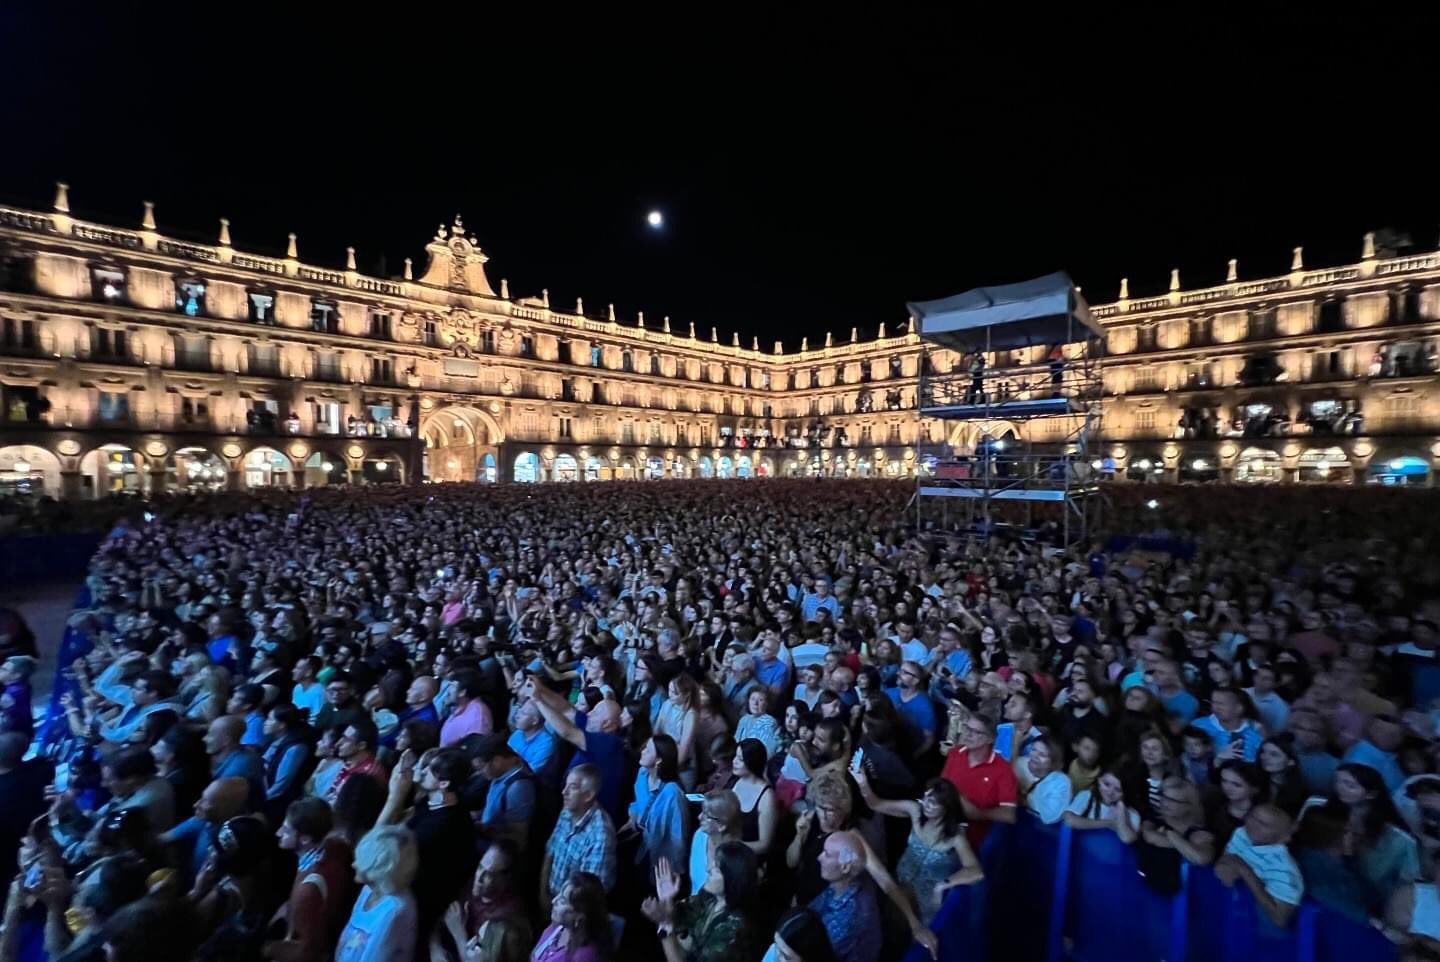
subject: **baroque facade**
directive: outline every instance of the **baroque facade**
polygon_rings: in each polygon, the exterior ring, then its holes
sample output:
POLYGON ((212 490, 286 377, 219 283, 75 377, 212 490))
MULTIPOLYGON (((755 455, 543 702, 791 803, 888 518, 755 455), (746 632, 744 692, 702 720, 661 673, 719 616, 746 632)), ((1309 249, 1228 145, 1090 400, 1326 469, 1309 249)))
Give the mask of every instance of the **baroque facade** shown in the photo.
MULTIPOLYGON (((237 251, 223 219, 215 244, 200 244, 163 235, 148 203, 136 230, 74 218, 63 184, 49 213, 0 207, 0 489, 89 498, 109 493, 357 482, 863 475, 907 476, 924 471, 932 445, 965 452, 986 432, 1043 447, 1063 443, 1070 429, 1062 421, 953 425, 919 418, 915 406, 919 369, 954 370, 964 359, 924 349, 906 322, 878 337, 767 351, 669 324, 554 307, 547 294, 517 297, 489 280, 486 256, 458 218, 428 242, 425 269, 394 279, 362 275, 350 249, 343 270, 304 263, 292 234, 284 258, 237 251)), ((1257 282, 1231 280, 1217 288, 1182 292, 1177 276, 1164 297, 1119 300, 1093 309, 1107 331, 1102 468, 1123 479, 1167 480, 1427 481, 1440 448, 1440 399, 1435 393, 1436 339, 1440 334, 1440 255, 1387 257, 1368 240, 1363 259, 1353 266, 1306 272, 1297 253, 1291 274, 1257 282)), ((1039 361, 1019 351, 989 360, 995 367, 1039 361)))

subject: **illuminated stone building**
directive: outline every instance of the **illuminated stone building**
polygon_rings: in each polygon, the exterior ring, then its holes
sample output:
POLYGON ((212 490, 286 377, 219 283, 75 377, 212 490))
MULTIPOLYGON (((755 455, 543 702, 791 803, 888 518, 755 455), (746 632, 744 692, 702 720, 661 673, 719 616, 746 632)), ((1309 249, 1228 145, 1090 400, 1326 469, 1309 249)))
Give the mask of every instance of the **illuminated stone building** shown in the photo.
MULTIPOLYGON (((682 324, 553 305, 547 294, 516 296, 486 273, 487 258, 457 218, 428 242, 424 269, 388 279, 359 273, 352 249, 339 269, 302 262, 294 234, 283 257, 237 250, 223 219, 214 243, 197 243, 162 234, 148 203, 135 230, 101 225, 74 217, 63 184, 49 213, 0 207, 0 488, 88 498, 112 492, 363 482, 866 475, 909 476, 924 468, 929 444, 965 451, 985 432, 1003 435, 1007 424, 950 426, 915 415, 917 378, 922 362, 947 370, 963 361, 942 351, 927 356, 903 319, 862 342, 857 335, 788 353, 682 324)), ((1108 333, 1103 470, 1145 480, 1428 480, 1440 426, 1434 374, 1440 319, 1440 255, 1387 257, 1368 241, 1364 259, 1354 266, 1306 272, 1298 259, 1289 275, 1202 290, 1130 299, 1094 308, 1108 333)), ((1035 445, 1058 444, 1068 429, 1057 419, 1043 428, 1055 437, 1016 438, 1035 445)), ((989 359, 998 366, 1038 361, 1017 353, 989 359)))

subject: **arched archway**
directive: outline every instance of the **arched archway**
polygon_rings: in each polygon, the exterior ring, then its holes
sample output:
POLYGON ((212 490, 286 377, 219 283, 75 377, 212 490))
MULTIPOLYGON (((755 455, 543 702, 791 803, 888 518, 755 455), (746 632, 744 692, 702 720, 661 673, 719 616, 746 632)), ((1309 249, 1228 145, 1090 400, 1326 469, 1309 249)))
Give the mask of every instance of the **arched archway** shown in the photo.
POLYGON ((1243 449, 1235 464, 1234 478, 1237 483, 1264 484, 1279 483, 1283 478, 1282 457, 1275 451, 1257 447, 1243 449))
POLYGON ((379 454, 366 458, 362 464, 361 475, 366 484, 395 484, 404 482, 404 465, 400 458, 392 454, 379 454))
POLYGON ((289 457, 281 452, 269 447, 258 447, 246 454, 243 461, 243 477, 245 488, 282 487, 290 487, 291 479, 292 463, 289 457))
POLYGON ((1383 457, 1378 455, 1370 462, 1366 479, 1367 483, 1389 486, 1423 487, 1428 483, 1430 471, 1430 461, 1421 452, 1389 452, 1383 457))
POLYGON ((194 492, 217 491, 225 487, 227 479, 227 469, 224 461, 213 452, 203 447, 193 446, 176 450, 167 465, 167 486, 170 490, 194 492))
POLYGON ((772 458, 767 456, 760 459, 757 469, 757 477, 773 477, 775 473, 775 465, 772 458))
POLYGON ((498 479, 498 474, 497 459, 493 453, 487 452, 482 455, 478 480, 487 483, 495 483, 498 479))
POLYGON ((1344 450, 1336 445, 1326 448, 1311 448, 1301 454, 1298 464, 1298 480, 1306 482, 1349 484, 1353 478, 1348 456, 1344 450))
POLYGON ((749 455, 740 455, 736 461, 736 476, 740 478, 750 478, 753 474, 753 464, 749 455))
POLYGON ((347 467, 344 458, 321 451, 314 451, 304 463, 305 482, 307 487, 323 486, 329 484, 345 484, 348 480, 347 467))
POLYGON ((604 461, 600 458, 592 455, 585 458, 584 463, 584 481, 595 481, 602 480, 606 478, 607 469, 604 461))
POLYGON ((426 414, 421 418, 420 431, 426 446, 427 476, 433 481, 471 481, 484 476, 487 455, 492 465, 497 463, 498 445, 504 438, 498 423, 488 412, 468 405, 445 405, 426 414))
POLYGON ((703 456, 698 460, 697 470, 699 477, 706 479, 713 477, 714 473, 714 469, 712 459, 708 456, 703 456))
POLYGON ((734 474, 734 463, 731 457, 726 454, 717 459, 716 472, 716 477, 724 479, 732 478, 734 474))
POLYGON ((512 478, 515 482, 526 483, 533 483, 541 481, 541 465, 539 456, 534 452, 522 452, 516 456, 513 466, 512 478))
POLYGON ((127 446, 119 444, 107 444, 87 453, 81 460, 81 470, 82 478, 92 497, 123 493, 145 493, 149 491, 148 462, 144 455, 127 446))
POLYGON ((569 454, 563 453, 556 456, 552 468, 553 480, 563 482, 574 482, 580 479, 579 467, 576 458, 569 454))
POLYGON ((616 468, 616 478, 623 480, 635 480, 638 476, 637 466, 634 457, 625 454, 619 461, 616 468))
POLYGON ((60 460, 48 450, 34 445, 0 446, 0 497, 38 498, 43 495, 57 497, 61 495, 60 460))

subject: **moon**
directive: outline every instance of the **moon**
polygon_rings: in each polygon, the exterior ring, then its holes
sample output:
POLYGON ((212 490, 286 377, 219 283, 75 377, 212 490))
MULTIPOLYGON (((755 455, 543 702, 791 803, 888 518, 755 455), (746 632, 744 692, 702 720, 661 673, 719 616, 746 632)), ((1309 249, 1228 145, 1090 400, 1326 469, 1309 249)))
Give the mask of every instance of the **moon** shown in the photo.
POLYGON ((653 228, 658 228, 663 226, 664 220, 662 213, 658 210, 652 210, 647 214, 646 219, 649 226, 653 228))

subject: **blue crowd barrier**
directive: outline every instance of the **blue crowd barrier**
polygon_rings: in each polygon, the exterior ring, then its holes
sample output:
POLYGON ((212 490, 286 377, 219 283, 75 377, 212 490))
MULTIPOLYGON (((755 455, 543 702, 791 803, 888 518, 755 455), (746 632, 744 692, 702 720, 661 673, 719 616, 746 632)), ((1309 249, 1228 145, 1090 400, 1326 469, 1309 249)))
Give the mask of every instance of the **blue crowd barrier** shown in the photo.
MULTIPOLYGON (((64 695, 68 693, 78 699, 82 697, 82 693, 70 667, 76 659, 89 654, 93 647, 93 641, 85 632, 67 623, 57 655, 56 671, 45 719, 38 732, 38 740, 42 750, 47 750, 65 735, 69 730, 61 702, 64 695)), ((89 608, 93 602, 88 585, 82 585, 75 601, 74 610, 78 612, 89 608)))
POLYGON ((0 539, 0 584, 15 586, 82 577, 87 571, 89 562, 102 538, 99 532, 44 535, 20 535, 0 539))
MULTIPOLYGON (((953 890, 931 925, 939 940, 939 960, 947 962, 1220 962, 1395 962, 1397 948, 1376 930, 1312 902, 1305 902, 1290 925, 1279 929, 1265 917, 1244 885, 1224 886, 1209 867, 1183 866, 1179 894, 1167 897, 1154 892, 1139 874, 1134 851, 1108 830, 1074 831, 1067 827, 1045 826, 1023 813, 1015 826, 995 826, 978 854, 987 876, 982 884, 953 890)), ((913 945, 903 962, 925 962, 929 954, 913 945)))

